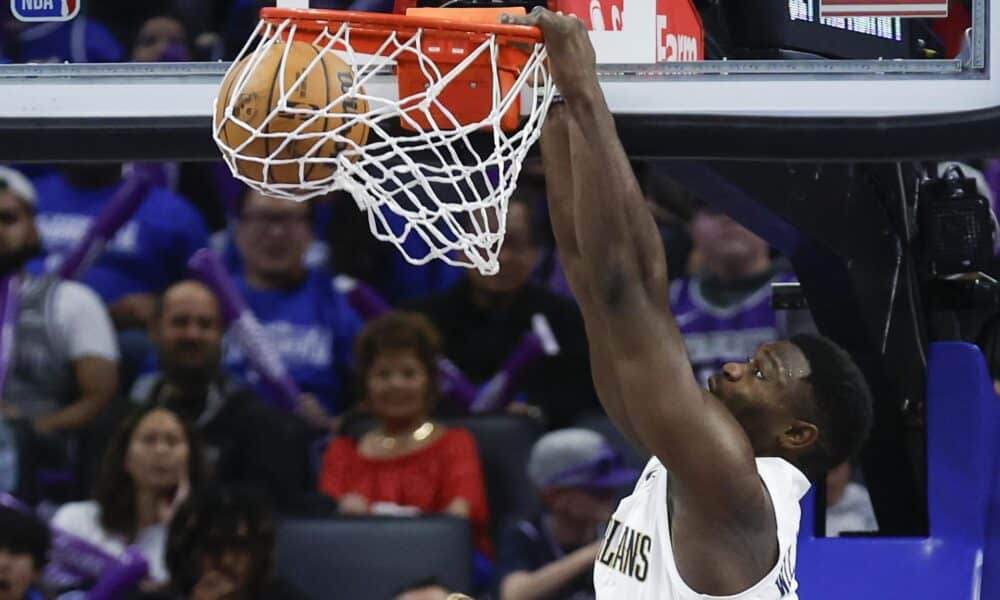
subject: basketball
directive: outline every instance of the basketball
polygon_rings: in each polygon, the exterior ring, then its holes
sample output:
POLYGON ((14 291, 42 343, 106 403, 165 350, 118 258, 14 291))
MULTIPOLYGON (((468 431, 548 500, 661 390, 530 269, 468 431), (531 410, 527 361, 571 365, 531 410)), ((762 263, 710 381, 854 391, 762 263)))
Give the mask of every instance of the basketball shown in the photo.
MULTIPOLYGON (((251 130, 262 126, 261 135, 239 150, 238 155, 259 158, 270 158, 272 162, 266 171, 264 163, 235 157, 235 165, 238 172, 249 179, 264 183, 290 184, 322 180, 331 176, 336 168, 332 163, 309 162, 305 164, 300 177, 300 164, 297 159, 307 158, 328 159, 336 156, 348 143, 308 135, 329 131, 343 124, 341 118, 323 116, 313 119, 311 114, 293 113, 282 108, 307 109, 321 111, 349 90, 355 79, 351 66, 331 52, 325 52, 305 42, 293 41, 287 49, 286 65, 281 65, 287 44, 280 42, 271 45, 254 65, 256 54, 245 58, 229 71, 222 84, 215 108, 216 128, 221 123, 220 138, 229 149, 236 149, 255 133, 251 130), (279 134, 292 132, 309 121, 296 135, 296 139, 285 144, 287 137, 279 134), (231 117, 226 118, 225 110, 236 94, 231 117), (238 85, 247 68, 252 68, 242 85, 238 85), (319 53, 321 59, 313 64, 319 53)), ((328 113, 362 114, 369 109, 366 100, 351 97, 329 108, 328 113)), ((358 122, 341 134, 359 145, 364 145, 370 131, 364 123, 358 122)))

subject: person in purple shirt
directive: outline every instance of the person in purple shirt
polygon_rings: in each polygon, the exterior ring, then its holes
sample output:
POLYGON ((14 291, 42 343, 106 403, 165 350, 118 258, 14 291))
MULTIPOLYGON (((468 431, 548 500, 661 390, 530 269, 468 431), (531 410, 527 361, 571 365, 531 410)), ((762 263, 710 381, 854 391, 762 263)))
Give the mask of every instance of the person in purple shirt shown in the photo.
MULTIPOLYGON (((96 291, 108 306, 118 329, 145 328, 152 314, 156 295, 172 283, 185 277, 187 259, 207 242, 207 232, 201 218, 184 197, 162 188, 152 188, 135 214, 120 229, 101 255, 82 276, 82 281, 96 291)), ((61 172, 39 178, 35 182, 38 198, 38 224, 47 254, 46 269, 52 269, 64 254, 70 251, 84 235, 88 227, 122 183, 120 164, 101 164, 69 167, 61 172)))
POLYGON ((697 377, 703 384, 710 375, 719 371, 724 363, 745 361, 762 344, 786 338, 796 333, 815 330, 807 311, 790 311, 776 312, 771 306, 771 283, 793 281, 794 277, 783 260, 773 260, 767 243, 728 216, 707 207, 701 207, 695 213, 689 226, 693 245, 690 267, 692 274, 674 281, 671 286, 671 305, 697 377))
MULTIPOLYGON (((351 346, 362 323, 343 295, 334 289, 331 272, 306 266, 304 256, 312 241, 310 205, 271 198, 250 190, 238 209, 235 239, 241 258, 242 271, 233 277, 237 287, 262 325, 293 379, 307 396, 307 412, 319 409, 328 415, 338 415, 348 407, 350 392, 351 346)), ((270 394, 248 361, 237 340, 228 335, 224 347, 224 364, 234 374, 256 388, 266 397, 270 394)), ((309 420, 315 424, 322 420, 310 412, 309 420)))

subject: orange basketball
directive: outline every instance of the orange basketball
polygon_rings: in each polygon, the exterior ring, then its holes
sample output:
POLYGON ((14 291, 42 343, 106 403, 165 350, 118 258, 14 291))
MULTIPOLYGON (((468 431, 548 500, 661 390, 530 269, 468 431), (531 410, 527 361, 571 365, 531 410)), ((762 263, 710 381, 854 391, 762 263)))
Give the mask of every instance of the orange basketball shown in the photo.
MULTIPOLYGON (((236 123, 235 118, 254 129, 264 124, 262 133, 287 133, 293 131, 310 117, 286 111, 270 116, 280 103, 283 89, 288 95, 286 107, 322 109, 347 91, 353 83, 354 75, 350 66, 331 52, 324 52, 305 42, 292 41, 283 71, 280 67, 286 44, 281 42, 271 45, 253 68, 243 85, 232 89, 258 54, 246 57, 230 70, 222 84, 216 104, 215 124, 224 123, 219 136, 228 148, 235 149, 252 136, 252 132, 236 123), (234 92, 238 93, 231 117, 223 123, 225 110, 234 92), (321 59, 310 68, 311 64, 321 52, 321 59)), ((317 137, 297 139, 278 151, 286 137, 275 136, 257 138, 239 151, 240 155, 281 160, 307 157, 330 158, 339 153, 345 144, 317 137)), ((267 183, 300 183, 299 162, 271 164, 267 174, 267 183)), ((306 163, 300 181, 315 181, 329 177, 336 168, 330 163, 306 163)), ((236 158, 236 168, 240 174, 255 181, 264 182, 264 163, 236 158)), ((329 112, 356 114, 367 112, 368 106, 366 100, 351 97, 330 108, 329 112)), ((341 117, 319 117, 308 124, 300 133, 316 133, 331 130, 341 125, 341 117)), ((364 123, 358 122, 341 134, 363 146, 370 131, 364 123)))

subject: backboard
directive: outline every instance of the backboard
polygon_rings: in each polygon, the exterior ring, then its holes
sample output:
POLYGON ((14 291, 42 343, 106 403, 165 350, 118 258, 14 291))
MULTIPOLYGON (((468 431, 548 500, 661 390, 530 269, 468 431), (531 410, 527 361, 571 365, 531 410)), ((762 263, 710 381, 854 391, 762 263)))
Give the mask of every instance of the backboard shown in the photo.
MULTIPOLYGON (((582 14, 592 27, 592 38, 598 51, 602 86, 612 111, 638 132, 680 117, 699 124, 714 118, 784 119, 786 124, 804 123, 803 119, 914 119, 979 111, 1000 107, 1000 56, 990 40, 1000 32, 1000 16, 987 11, 987 0, 973 0, 961 55, 939 49, 934 21, 890 18, 819 18, 819 0, 746 0, 724 15, 704 7, 718 4, 684 0, 561 0, 552 3, 582 14), (702 40, 691 32, 704 32, 702 40)), ((134 152, 146 158, 196 154, 204 159, 213 158, 211 144, 201 139, 200 127, 207 131, 213 100, 228 64, 224 61, 27 64, 0 64, 0 81, 7 93, 0 94, 0 128, 29 143, 21 149, 33 160, 43 160, 51 143, 44 140, 48 132, 84 131, 84 139, 102 125, 112 125, 121 140, 143 130, 170 130, 187 137, 190 147, 172 152, 169 145, 144 149, 141 138, 115 144, 129 146, 111 153, 134 152)), ((372 83, 380 94, 392 95, 396 76, 388 69, 372 83)), ((309 0, 277 0, 280 6, 303 6, 309 0)), ((670 155, 682 151, 675 145, 661 151, 670 155)), ((658 151, 648 139, 643 153, 658 151)), ((932 121, 909 123, 918 128, 932 121)), ((234 6, 253 1, 234 0, 234 6)), ((88 16, 86 4, 79 19, 88 16)), ((330 0, 312 0, 313 6, 330 0)), ((912 144, 900 142, 900 151, 912 144)))

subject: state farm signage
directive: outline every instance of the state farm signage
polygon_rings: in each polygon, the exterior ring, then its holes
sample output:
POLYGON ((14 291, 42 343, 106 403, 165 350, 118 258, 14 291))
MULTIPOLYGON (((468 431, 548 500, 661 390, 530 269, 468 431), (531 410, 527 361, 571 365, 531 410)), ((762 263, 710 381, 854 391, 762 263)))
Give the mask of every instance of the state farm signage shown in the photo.
POLYGON ((670 61, 692 61, 704 59, 704 34, 700 15, 689 0, 657 0, 656 14, 657 24, 657 62, 670 61))
POLYGON ((683 61, 702 60, 704 56, 704 35, 700 17, 690 0, 640 0, 549 0, 549 9, 578 16, 592 33, 599 63, 683 61), (644 40, 648 36, 654 38, 644 40))

